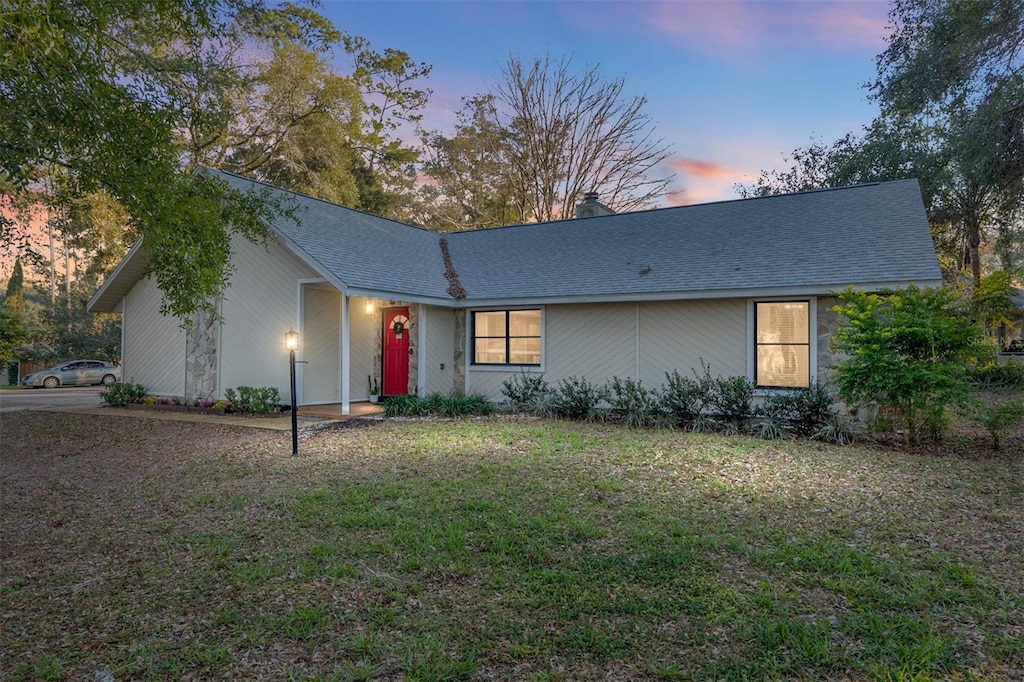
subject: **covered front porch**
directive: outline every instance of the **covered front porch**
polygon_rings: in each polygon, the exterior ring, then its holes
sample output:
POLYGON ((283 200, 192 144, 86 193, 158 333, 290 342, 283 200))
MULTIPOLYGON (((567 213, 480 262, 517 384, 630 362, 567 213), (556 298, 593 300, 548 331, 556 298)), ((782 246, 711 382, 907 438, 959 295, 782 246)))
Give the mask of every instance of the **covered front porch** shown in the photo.
POLYGON ((402 395, 418 392, 424 381, 419 375, 419 354, 423 343, 422 306, 410 302, 346 294, 324 279, 298 281, 296 330, 299 336, 299 344, 296 354, 296 397, 300 415, 333 418, 371 414, 381 411, 379 406, 370 402, 371 396, 402 395))

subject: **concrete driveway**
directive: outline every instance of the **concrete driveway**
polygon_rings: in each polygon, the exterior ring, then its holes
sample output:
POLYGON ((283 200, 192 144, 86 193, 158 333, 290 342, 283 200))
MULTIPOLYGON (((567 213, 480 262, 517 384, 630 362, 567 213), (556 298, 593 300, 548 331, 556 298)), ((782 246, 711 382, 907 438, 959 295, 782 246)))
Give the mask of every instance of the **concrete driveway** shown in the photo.
POLYGON ((43 409, 59 407, 98 406, 103 404, 100 395, 103 387, 65 387, 53 389, 10 389, 0 390, 0 412, 43 409))

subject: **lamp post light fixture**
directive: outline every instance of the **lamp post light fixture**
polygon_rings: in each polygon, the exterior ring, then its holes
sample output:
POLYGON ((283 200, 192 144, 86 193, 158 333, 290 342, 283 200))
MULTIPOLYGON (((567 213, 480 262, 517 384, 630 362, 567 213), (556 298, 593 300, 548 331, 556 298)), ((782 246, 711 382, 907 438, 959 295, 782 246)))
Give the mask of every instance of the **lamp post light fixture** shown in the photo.
POLYGON ((289 352, 290 376, 291 414, 292 450, 292 456, 298 455, 297 420, 296 375, 296 351, 298 347, 298 333, 291 328, 285 335, 285 341, 286 347, 289 352))

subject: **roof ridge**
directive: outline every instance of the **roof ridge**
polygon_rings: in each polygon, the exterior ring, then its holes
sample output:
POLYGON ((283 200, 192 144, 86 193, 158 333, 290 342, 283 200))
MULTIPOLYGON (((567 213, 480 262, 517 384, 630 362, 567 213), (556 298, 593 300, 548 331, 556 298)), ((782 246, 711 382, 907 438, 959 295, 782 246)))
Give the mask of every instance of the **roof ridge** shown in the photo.
MULTIPOLYGON (((584 219, 588 221, 613 219, 625 216, 635 216, 660 212, 688 209, 726 204, 749 202, 758 200, 773 199, 839 191, 861 189, 870 187, 909 181, 918 181, 917 178, 900 178, 902 179, 876 181, 833 187, 806 190, 795 192, 749 197, 739 197, 732 199, 725 199, 700 203, 674 206, 666 206, 591 217, 584 219)), ((574 218, 544 221, 529 223, 519 223, 483 228, 474 228, 446 233, 452 235, 473 234, 512 228, 518 228, 530 226, 553 225, 561 223, 574 224, 580 219, 574 218)))

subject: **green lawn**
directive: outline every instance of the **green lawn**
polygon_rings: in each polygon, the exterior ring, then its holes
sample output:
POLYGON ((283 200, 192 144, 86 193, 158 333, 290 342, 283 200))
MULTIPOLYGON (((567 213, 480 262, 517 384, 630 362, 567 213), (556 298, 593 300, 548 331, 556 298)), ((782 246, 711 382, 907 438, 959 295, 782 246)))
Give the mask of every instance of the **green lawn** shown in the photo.
POLYGON ((305 436, 299 458, 291 458, 289 436, 157 422, 23 413, 3 416, 2 567, 0 677, 11 679, 177 678, 370 679, 996 680, 1024 679, 1024 468, 1020 457, 929 457, 868 449, 672 432, 639 432, 611 426, 505 419, 447 422, 390 422, 305 436))

